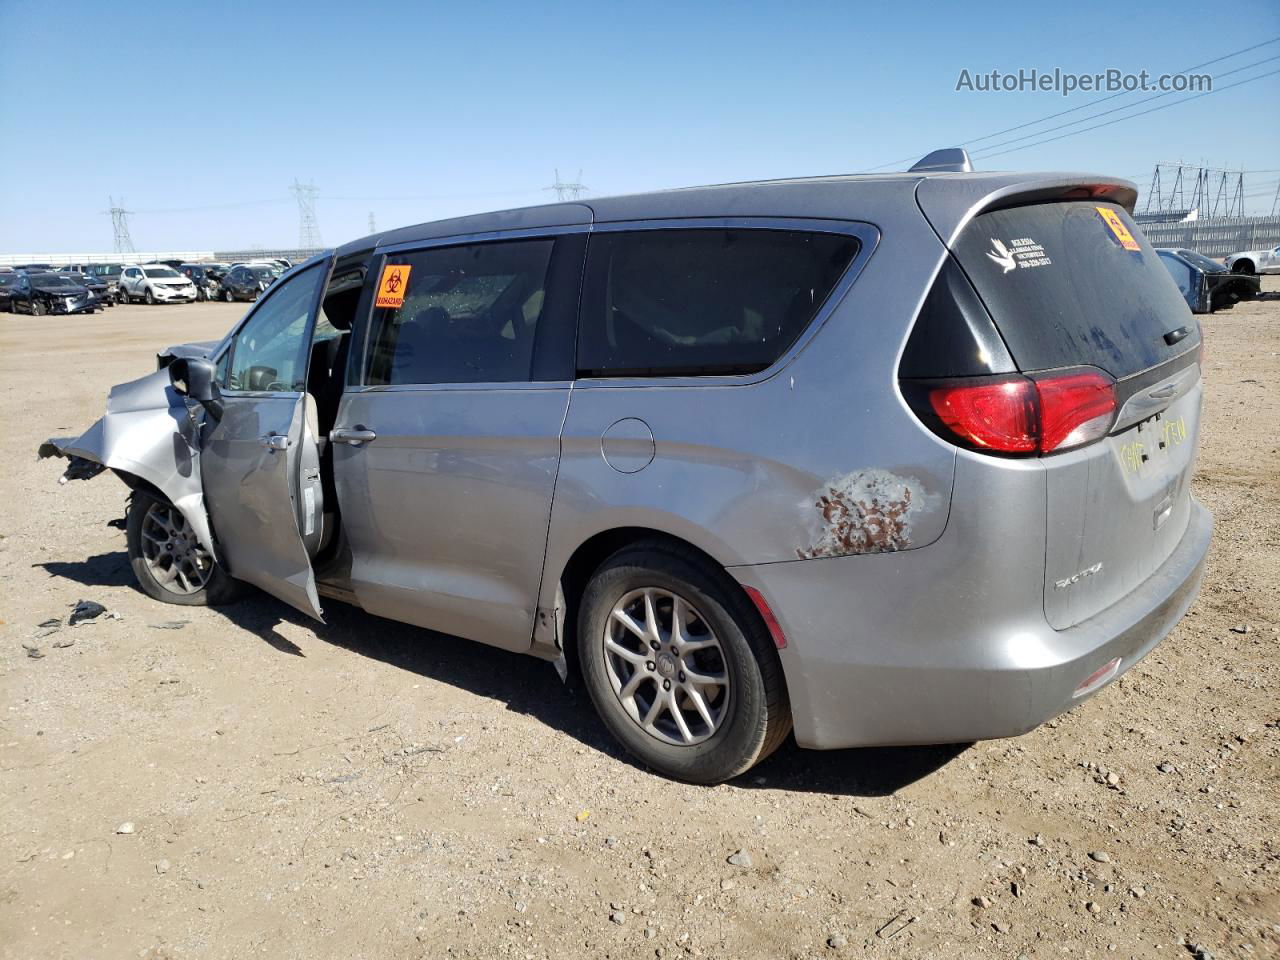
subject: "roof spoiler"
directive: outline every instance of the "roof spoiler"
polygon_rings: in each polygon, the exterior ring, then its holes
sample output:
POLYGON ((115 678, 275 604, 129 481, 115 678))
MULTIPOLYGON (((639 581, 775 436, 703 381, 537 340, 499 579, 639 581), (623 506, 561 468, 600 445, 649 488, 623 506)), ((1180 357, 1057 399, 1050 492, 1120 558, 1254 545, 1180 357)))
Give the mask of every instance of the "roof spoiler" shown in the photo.
POLYGON ((909 168, 908 172, 921 173, 932 173, 953 172, 968 173, 974 171, 967 150, 959 147, 934 150, 909 168))

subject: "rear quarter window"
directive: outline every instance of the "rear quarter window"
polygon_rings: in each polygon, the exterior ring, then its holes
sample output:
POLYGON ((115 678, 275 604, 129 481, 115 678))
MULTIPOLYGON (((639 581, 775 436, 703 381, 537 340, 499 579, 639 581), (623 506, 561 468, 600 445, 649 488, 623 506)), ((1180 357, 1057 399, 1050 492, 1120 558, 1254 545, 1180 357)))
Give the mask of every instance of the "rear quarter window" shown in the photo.
POLYGON ((1041 370, 1080 365, 1096 366, 1119 378, 1153 367, 1196 346, 1198 333, 1169 346, 1163 335, 1184 326, 1196 328, 1188 307, 1160 258, 1125 211, 1116 205, 1074 201, 1009 208, 975 216, 955 244, 955 254, 991 315, 1020 370, 1041 370))
POLYGON ((688 229, 599 232, 590 239, 581 314, 577 364, 580 376, 663 376, 747 373, 763 370, 779 358, 811 322, 859 250, 858 239, 842 234, 747 228, 688 229))

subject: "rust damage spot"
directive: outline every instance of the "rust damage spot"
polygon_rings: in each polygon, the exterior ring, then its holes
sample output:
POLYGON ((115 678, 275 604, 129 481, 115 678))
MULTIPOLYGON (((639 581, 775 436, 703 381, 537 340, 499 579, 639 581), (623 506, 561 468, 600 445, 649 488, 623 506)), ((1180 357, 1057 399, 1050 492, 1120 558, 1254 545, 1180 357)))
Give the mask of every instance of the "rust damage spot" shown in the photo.
POLYGON ((913 487, 908 480, 885 471, 870 470, 851 473, 829 481, 817 494, 813 504, 818 514, 809 547, 795 551, 800 559, 898 551, 909 548, 912 541, 912 525, 923 510, 929 497, 913 487))

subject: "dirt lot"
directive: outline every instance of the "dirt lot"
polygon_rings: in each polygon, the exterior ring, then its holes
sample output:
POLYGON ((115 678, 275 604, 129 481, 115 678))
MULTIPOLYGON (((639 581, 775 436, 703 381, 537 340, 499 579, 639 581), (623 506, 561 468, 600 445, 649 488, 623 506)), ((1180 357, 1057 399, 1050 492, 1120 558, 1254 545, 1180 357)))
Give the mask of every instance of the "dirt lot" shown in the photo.
POLYGON ((959 747, 806 753, 789 746, 739 782, 710 790, 675 784, 638 769, 603 735, 585 698, 566 695, 550 665, 378 619, 330 601, 330 624, 319 627, 265 596, 219 610, 161 606, 134 589, 121 529, 126 489, 111 476, 59 486, 60 464, 33 457, 43 437, 78 432, 100 415, 108 386, 150 370, 157 346, 221 335, 243 306, 120 307, 90 318, 0 318, 0 699, 0 958, 413 957, 1185 957, 1200 944, 1218 958, 1280 956, 1280 710, 1276 653, 1280 629, 1280 283, 1267 279, 1268 298, 1206 318, 1208 395, 1196 492, 1218 519, 1206 587, 1192 613, 1140 667, 1075 711, 1021 739, 959 747), (78 599, 95 599, 120 615, 36 639, 39 622, 63 617, 78 599))

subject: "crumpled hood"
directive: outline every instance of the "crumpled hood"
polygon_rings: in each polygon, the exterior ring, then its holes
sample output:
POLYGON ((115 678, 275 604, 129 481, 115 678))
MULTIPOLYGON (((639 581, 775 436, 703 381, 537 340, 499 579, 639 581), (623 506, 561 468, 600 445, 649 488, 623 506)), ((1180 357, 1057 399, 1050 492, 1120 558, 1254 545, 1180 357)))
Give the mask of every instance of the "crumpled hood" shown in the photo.
POLYGON ((131 478, 139 478, 164 493, 184 515, 202 545, 216 558, 202 492, 197 429, 184 399, 173 390, 167 370, 159 370, 149 375, 111 388, 104 416, 78 437, 50 438, 38 447, 39 458, 58 456, 72 458, 64 479, 87 479, 98 472, 86 468, 85 461, 114 470, 132 487, 131 478))

